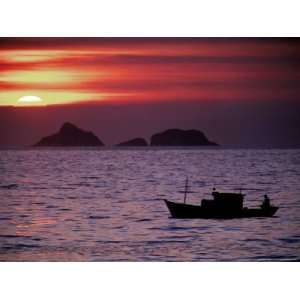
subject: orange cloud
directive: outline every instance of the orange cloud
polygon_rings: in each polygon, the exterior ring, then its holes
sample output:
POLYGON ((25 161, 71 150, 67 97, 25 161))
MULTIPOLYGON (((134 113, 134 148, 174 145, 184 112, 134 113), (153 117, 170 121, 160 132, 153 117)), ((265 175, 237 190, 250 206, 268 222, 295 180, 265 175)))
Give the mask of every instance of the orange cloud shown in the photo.
POLYGON ((29 95, 41 97, 43 105, 72 103, 114 101, 163 101, 167 99, 200 101, 213 100, 236 99, 240 101, 254 97, 265 99, 284 97, 296 98, 299 94, 299 48, 299 41, 287 39, 230 39, 148 38, 120 39, 94 38, 27 38, 19 39, 2 37, 0 53, 0 105, 19 105, 18 101, 20 97, 29 95))

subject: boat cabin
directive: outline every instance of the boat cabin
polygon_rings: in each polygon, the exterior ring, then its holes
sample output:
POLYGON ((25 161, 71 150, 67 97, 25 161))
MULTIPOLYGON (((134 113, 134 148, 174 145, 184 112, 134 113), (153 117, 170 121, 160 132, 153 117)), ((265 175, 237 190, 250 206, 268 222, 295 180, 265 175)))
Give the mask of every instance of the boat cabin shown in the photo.
POLYGON ((243 209, 243 203, 244 195, 240 193, 222 193, 213 191, 212 195, 214 199, 213 200, 209 200, 203 199, 201 202, 201 206, 205 209, 223 210, 224 211, 228 210, 233 211, 239 211, 243 209))

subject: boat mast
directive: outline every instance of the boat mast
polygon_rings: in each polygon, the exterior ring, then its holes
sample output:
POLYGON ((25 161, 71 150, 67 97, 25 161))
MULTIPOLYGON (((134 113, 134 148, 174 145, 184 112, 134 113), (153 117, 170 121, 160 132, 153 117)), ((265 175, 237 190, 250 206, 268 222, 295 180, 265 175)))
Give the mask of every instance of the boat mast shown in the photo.
POLYGON ((188 183, 188 177, 186 177, 185 185, 184 198, 184 205, 186 202, 187 195, 188 183))

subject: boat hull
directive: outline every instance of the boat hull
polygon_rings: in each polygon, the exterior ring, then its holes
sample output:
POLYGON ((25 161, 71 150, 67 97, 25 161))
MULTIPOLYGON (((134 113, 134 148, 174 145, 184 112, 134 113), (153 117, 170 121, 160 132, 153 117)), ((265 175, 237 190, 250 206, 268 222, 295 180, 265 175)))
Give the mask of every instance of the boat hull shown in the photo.
POLYGON ((244 208, 240 210, 223 210, 225 209, 219 210, 215 209, 211 210, 209 209, 205 209, 200 206, 181 203, 177 203, 166 200, 164 200, 169 210, 172 217, 175 218, 202 218, 206 219, 213 218, 225 219, 232 218, 241 218, 264 217, 272 217, 277 211, 279 207, 271 206, 267 209, 260 209, 262 208, 252 209, 244 208))

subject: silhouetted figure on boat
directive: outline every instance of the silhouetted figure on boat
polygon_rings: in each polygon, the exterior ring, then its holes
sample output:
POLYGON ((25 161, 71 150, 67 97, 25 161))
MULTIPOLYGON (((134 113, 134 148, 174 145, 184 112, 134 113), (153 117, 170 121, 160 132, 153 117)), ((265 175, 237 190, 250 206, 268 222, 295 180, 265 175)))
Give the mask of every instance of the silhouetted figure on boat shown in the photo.
POLYGON ((215 198, 215 197, 220 193, 216 191, 216 188, 213 188, 212 196, 215 198))
POLYGON ((269 209, 271 207, 270 202, 270 198, 266 195, 264 195, 264 199, 262 205, 261 203, 261 208, 264 209, 269 209))

